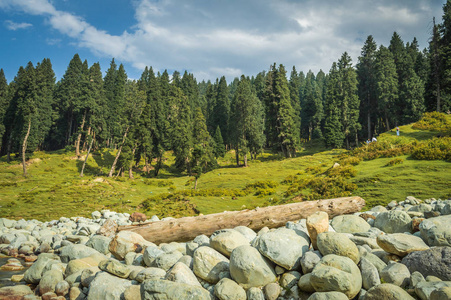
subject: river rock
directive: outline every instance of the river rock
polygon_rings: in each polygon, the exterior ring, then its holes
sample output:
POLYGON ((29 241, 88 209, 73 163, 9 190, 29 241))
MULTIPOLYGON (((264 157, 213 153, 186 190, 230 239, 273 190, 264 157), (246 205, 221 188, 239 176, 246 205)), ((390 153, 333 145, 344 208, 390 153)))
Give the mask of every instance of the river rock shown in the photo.
POLYGON ((280 286, 287 290, 291 288, 293 286, 295 286, 301 277, 301 275, 299 272, 295 271, 290 271, 283 274, 282 275, 279 282, 280 282, 280 286))
POLYGON ((145 248, 143 255, 143 260, 146 266, 151 267, 158 256, 164 253, 164 252, 155 245, 151 245, 145 248))
POLYGON ((124 300, 138 300, 142 298, 141 295, 141 289, 140 285, 132 285, 128 287, 127 287, 124 292, 124 300))
POLYGON ((391 263, 386 266, 382 271, 380 275, 382 280, 386 283, 390 283, 399 286, 403 288, 408 286, 410 279, 411 274, 407 267, 404 264, 400 263, 391 263))
POLYGON ((297 284, 300 290, 306 292, 310 293, 317 292, 312 284, 311 279, 312 274, 311 273, 307 273, 309 274, 302 275, 299 280, 297 284))
POLYGON ((63 281, 63 273, 57 270, 51 270, 46 272, 45 272, 42 277, 39 284, 39 293, 42 295, 49 292, 55 292, 55 288, 57 283, 61 281, 63 281))
POLYGON ((447 246, 451 247, 451 215, 442 216, 428 219, 427 219, 422 222, 419 227, 420 228, 421 236, 427 243, 430 246, 447 246))
POLYGON ((420 272, 423 276, 427 276, 431 275, 439 278, 446 281, 451 281, 451 247, 434 247, 424 251, 413 252, 403 258, 402 263, 407 266, 407 267, 411 273, 416 271, 420 272))
POLYGON ((438 290, 442 288, 451 288, 451 281, 437 281, 429 282, 425 281, 417 284, 415 288, 415 292, 418 297, 423 300, 427 300, 431 299, 431 295, 433 291, 438 290))
POLYGON ((363 288, 367 290, 379 284, 381 284, 379 273, 377 269, 367 258, 363 257, 362 257, 360 261, 360 267, 362 278, 362 284, 363 288))
POLYGON ((348 298, 345 294, 340 292, 333 291, 331 292, 316 292, 310 296, 307 300, 348 300, 348 298))
POLYGON ((63 280, 61 281, 59 281, 55 286, 55 293, 59 296, 64 296, 68 294, 70 289, 70 286, 68 282, 63 280))
POLYGON ((249 228, 245 226, 238 226, 233 229, 241 233, 249 242, 250 243, 255 239, 257 235, 256 232, 249 228))
POLYGON ((346 234, 340 233, 329 232, 325 232, 318 235, 317 244, 318 248, 322 255, 334 254, 337 255, 344 256, 349 258, 357 264, 360 259, 360 255, 357 246, 348 238, 346 234))
POLYGON ((247 292, 246 290, 247 300, 265 300, 265 297, 263 291, 259 288, 255 287, 252 287, 247 290, 247 292))
POLYGON ((350 258, 333 254, 330 254, 323 257, 311 274, 311 283, 315 290, 319 292, 339 291, 347 295, 351 299, 358 294, 362 286, 362 279, 360 271, 356 264, 350 258))
POLYGON ((9 258, 11 259, 8 259, 6 264, 5 264, 0 267, 0 270, 5 271, 19 271, 24 269, 25 268, 18 259, 14 258, 9 258))
POLYGON ((301 259, 301 263, 302 271, 305 274, 309 273, 313 270, 317 263, 321 260, 322 256, 320 252, 321 251, 314 250, 316 251, 309 251, 304 254, 301 259))
POLYGON ((191 269, 185 264, 181 262, 177 262, 167 273, 164 279, 167 280, 184 283, 192 285, 196 285, 201 286, 195 275, 191 269))
POLYGON ((430 300, 447 300, 451 299, 451 287, 441 287, 436 290, 432 291, 430 295, 430 300))
POLYGON ((327 213, 322 211, 321 211, 313 213, 306 218, 306 222, 307 228, 312 245, 313 249, 318 249, 317 246, 317 238, 318 234, 325 232, 327 232, 329 227, 329 218, 327 213))
POLYGON ((394 234, 389 234, 379 235, 377 238, 377 242, 380 247, 385 251, 402 257, 406 256, 408 253, 416 251, 423 251, 429 249, 429 246, 425 244, 422 239, 413 235, 406 234, 400 233, 396 233, 394 234))
POLYGON ((267 300, 276 300, 279 296, 281 292, 281 288, 280 288, 279 284, 275 283, 268 283, 268 284, 264 286, 263 290, 267 300))
POLYGON ((152 243, 147 241, 140 235, 136 233, 129 231, 121 231, 115 235, 109 245, 109 250, 114 256, 120 260, 123 260, 128 252, 142 252, 146 247, 150 245, 155 245, 152 243))
POLYGON ((172 300, 192 299, 201 300, 210 300, 210 294, 207 290, 203 288, 198 286, 194 286, 182 283, 165 280, 156 280, 152 279, 144 282, 141 286, 141 299, 146 300, 155 300, 159 299, 172 300))
POLYGON ((100 270, 104 271, 121 278, 128 278, 129 274, 131 273, 131 269, 126 265, 121 263, 118 261, 114 259, 107 259, 109 260, 104 260, 100 262, 98 266, 100 270))
POLYGON ((2 287, 0 289, 0 299, 16 300, 20 300, 24 299, 24 296, 33 294, 33 292, 30 287, 29 287, 25 285, 18 285, 14 286, 10 286, 2 287))
POLYGON ((378 228, 386 233, 402 233, 411 231, 411 218, 406 212, 397 210, 390 210, 392 211, 384 212, 378 214, 375 220, 374 227, 378 228))
POLYGON ((250 244, 248 239, 238 231, 231 229, 224 229, 216 231, 211 235, 210 240, 210 245, 211 247, 227 257, 230 257, 232 250, 239 246, 244 245, 248 245, 250 244))
POLYGON ((332 219, 331 225, 334 229, 336 232, 343 233, 351 233, 364 232, 368 231, 371 227, 364 219, 356 215, 340 215, 342 216, 337 216, 332 219))
POLYGON ((47 264, 48 263, 53 260, 60 261, 60 259, 57 255, 53 254, 43 253, 38 256, 38 258, 35 262, 30 268, 25 271, 24 276, 24 281, 28 283, 37 284, 38 284, 41 279, 42 275, 42 273, 47 264))
POLYGON ((111 238, 113 238, 116 234, 118 227, 117 223, 113 220, 109 219, 108 218, 98 230, 96 233, 99 235, 105 236, 111 238))
POLYGON ((294 230, 284 228, 281 228, 271 231, 261 236, 258 240, 256 249, 257 248, 260 253, 278 265, 288 270, 297 269, 300 264, 300 260, 303 254, 308 251, 309 246, 309 242, 300 236, 296 234, 294 230))
POLYGON ((87 300, 96 300, 100 299, 109 300, 113 300, 120 299, 123 295, 126 288, 132 285, 131 281, 114 276, 106 272, 99 272, 96 276, 92 281, 89 287, 89 291, 88 295, 87 300))
POLYGON ((197 276, 210 283, 217 283, 221 278, 226 277, 229 272, 229 260, 224 256, 214 249, 207 246, 202 246, 197 248, 193 256, 193 270, 196 275, 197 276))
POLYGON ((166 275, 166 271, 160 268, 149 267, 144 269, 138 273, 135 279, 139 282, 144 282, 145 280, 152 279, 163 279, 166 275))
POLYGON ((364 294, 363 300, 402 300, 416 300, 408 294, 405 290, 400 287, 396 285, 387 283, 384 283, 373 287, 364 294))
POLYGON ((221 300, 246 300, 246 294, 245 290, 241 287, 234 281, 228 278, 223 278, 215 285, 214 290, 214 294, 221 300))
POLYGON ((230 259, 230 274, 235 281, 245 288, 264 286, 265 285, 276 280, 276 275, 274 269, 268 261, 262 256, 258 250, 251 246, 244 245, 238 247, 233 250, 230 259))
POLYGON ((84 258, 72 260, 68 263, 65 272, 65 276, 69 276, 73 274, 86 268, 93 267, 97 267, 100 262, 106 259, 106 257, 98 252, 90 256, 84 258))
POLYGON ((166 270, 164 271, 168 271, 183 255, 181 252, 177 251, 172 251, 174 252, 164 253, 160 254, 154 261, 152 265, 154 267, 160 268, 166 270))
POLYGON ((92 248, 82 244, 73 244, 71 245, 62 247, 60 250, 60 256, 61 260, 63 263, 67 263, 72 260, 77 259, 83 258, 99 253, 98 251, 92 248))
POLYGON ((86 246, 90 247, 105 255, 111 252, 109 250, 109 245, 112 239, 108 237, 100 235, 94 235, 87 241, 86 246))

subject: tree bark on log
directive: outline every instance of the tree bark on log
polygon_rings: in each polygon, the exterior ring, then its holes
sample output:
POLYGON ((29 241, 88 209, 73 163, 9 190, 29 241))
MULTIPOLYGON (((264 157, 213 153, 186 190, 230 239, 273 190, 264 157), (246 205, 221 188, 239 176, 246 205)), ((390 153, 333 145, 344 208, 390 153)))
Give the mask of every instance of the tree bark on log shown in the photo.
POLYGON ((232 211, 201 216, 191 217, 186 217, 137 225, 119 226, 118 231, 126 230, 135 232, 141 235, 145 239, 156 244, 172 242, 173 241, 180 242, 192 240, 197 236, 202 234, 209 235, 220 229, 231 228, 238 226, 246 226, 256 231, 264 227, 273 228, 285 226, 285 223, 289 221, 297 221, 306 217, 318 211, 325 211, 332 218, 337 215, 350 214, 360 211, 365 205, 364 199, 355 196, 323 200, 310 201, 258 208, 252 210, 232 211))

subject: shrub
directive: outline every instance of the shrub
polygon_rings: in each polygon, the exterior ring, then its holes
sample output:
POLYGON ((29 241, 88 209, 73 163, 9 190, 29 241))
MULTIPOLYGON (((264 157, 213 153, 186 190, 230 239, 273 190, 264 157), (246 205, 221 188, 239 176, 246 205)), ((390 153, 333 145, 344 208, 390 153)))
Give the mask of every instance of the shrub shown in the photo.
POLYGON ((357 173, 357 172, 352 165, 338 165, 340 166, 333 167, 327 170, 325 174, 330 177, 341 177, 346 178, 355 177, 357 173))
POLYGON ((322 170, 321 166, 310 166, 305 169, 305 173, 312 174, 317 174, 321 172, 322 172, 322 170))
POLYGON ((351 165, 355 166, 359 164, 362 160, 362 158, 361 157, 351 156, 347 156, 349 157, 344 157, 344 158, 340 160, 340 164, 343 165, 351 165))
POLYGON ((404 161, 404 160, 400 158, 396 158, 394 159, 389 161, 385 166, 393 166, 398 164, 402 164, 404 161))
POLYGON ((419 144, 413 149, 412 154, 412 158, 419 160, 446 160, 451 161, 451 137, 444 137, 440 138, 434 138, 430 140, 423 142, 419 144))
POLYGON ((444 113, 434 112, 426 112, 419 121, 413 124, 412 128, 416 129, 425 130, 445 132, 447 132, 451 131, 451 124, 444 113))

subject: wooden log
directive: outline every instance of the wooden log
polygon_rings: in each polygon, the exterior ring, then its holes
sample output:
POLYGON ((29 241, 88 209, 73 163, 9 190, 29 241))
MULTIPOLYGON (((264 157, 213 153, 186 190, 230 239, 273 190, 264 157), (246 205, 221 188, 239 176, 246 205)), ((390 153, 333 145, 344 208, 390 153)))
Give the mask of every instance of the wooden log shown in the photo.
POLYGON ((297 221, 304 218, 317 211, 325 211, 332 218, 337 215, 348 214, 360 211, 365 204, 364 199, 356 196, 332 199, 301 202, 282 205, 258 208, 251 210, 234 211, 191 217, 185 217, 181 218, 134 225, 120 226, 117 231, 127 230, 135 232, 143 236, 143 238, 156 244, 165 243, 174 241, 179 242, 192 240, 197 236, 202 234, 209 235, 220 229, 231 228, 238 226, 246 226, 256 231, 264 227, 273 228, 285 226, 285 223, 289 221, 297 221))

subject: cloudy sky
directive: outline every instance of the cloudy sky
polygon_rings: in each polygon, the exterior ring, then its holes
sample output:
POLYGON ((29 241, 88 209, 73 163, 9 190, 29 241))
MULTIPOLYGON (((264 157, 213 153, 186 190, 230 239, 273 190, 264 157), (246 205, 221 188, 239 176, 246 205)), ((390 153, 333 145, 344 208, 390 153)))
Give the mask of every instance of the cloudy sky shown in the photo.
POLYGON ((153 66, 154 70, 187 71, 194 74, 198 80, 214 80, 224 74, 229 81, 242 74, 252 76, 263 70, 267 70, 272 63, 284 64, 288 70, 293 66, 305 72, 310 69, 316 73, 321 69, 328 72, 333 61, 337 61, 343 52, 347 51, 356 63, 365 38, 372 33, 378 44, 387 45, 394 31, 398 32, 406 43, 417 37, 421 48, 426 47, 431 32, 433 16, 441 22, 442 6, 447 0, 236 0, 0 0, 0 68, 4 69, 8 82, 12 80, 20 66, 25 66, 29 60, 35 64, 46 57, 50 58, 58 79, 63 75, 71 58, 77 53, 90 64, 100 62, 103 72, 107 70, 111 58, 124 65, 130 78, 139 78, 145 66, 153 66))

